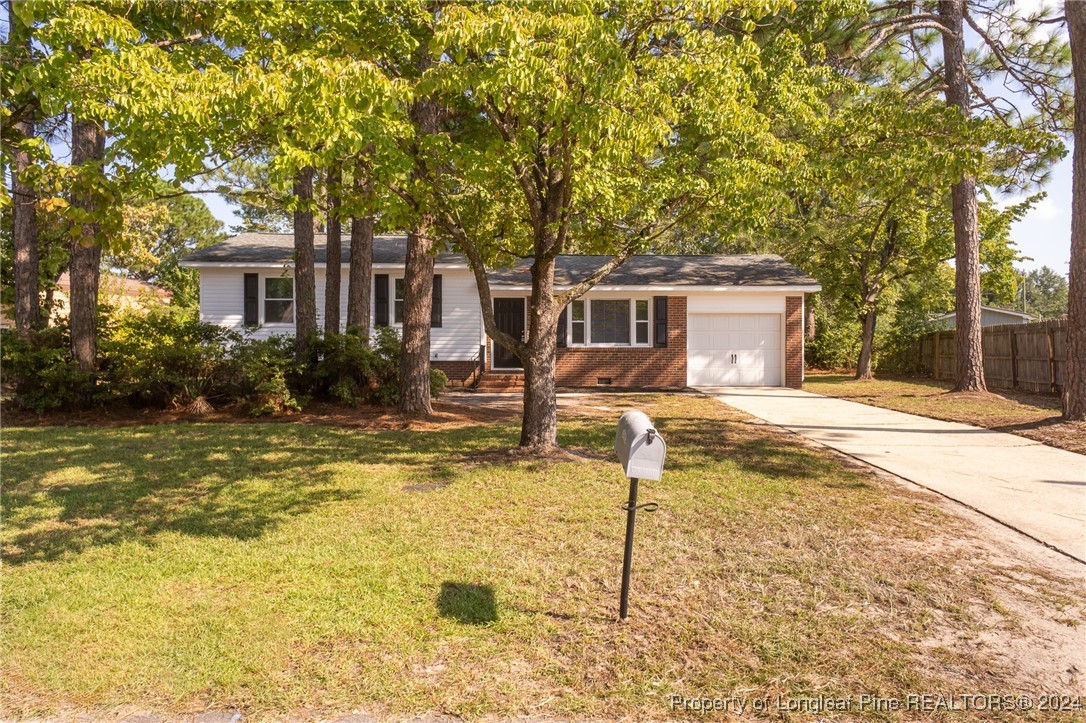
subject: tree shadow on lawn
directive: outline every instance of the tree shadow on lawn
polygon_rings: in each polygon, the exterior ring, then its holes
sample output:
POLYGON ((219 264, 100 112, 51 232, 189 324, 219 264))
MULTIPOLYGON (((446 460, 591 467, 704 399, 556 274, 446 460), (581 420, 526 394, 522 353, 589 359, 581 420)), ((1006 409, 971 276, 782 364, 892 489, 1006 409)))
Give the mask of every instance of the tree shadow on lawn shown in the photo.
POLYGON ((736 420, 696 417, 661 417, 656 425, 670 446, 665 469, 684 470, 704 466, 706 456, 715 462, 728 462, 736 465, 742 471, 769 477, 779 477, 807 479, 824 475, 832 471, 838 463, 808 449, 787 434, 761 424, 736 420), (682 453, 672 455, 672 449, 681 449, 682 453))
POLYGON ((441 585, 439 594, 436 602, 438 611, 441 616, 455 620, 463 624, 482 625, 497 621, 498 613, 495 593, 492 585, 444 581, 441 585))
MULTIPOLYGON (((493 424, 453 430, 364 432, 314 425, 179 424, 109 429, 56 427, 8 430, 3 476, 7 530, 2 539, 5 561, 15 565, 56 559, 66 554, 131 541, 150 543, 155 535, 169 531, 193 536, 253 539, 291 517, 303 515, 323 505, 358 499, 380 504, 381 495, 397 492, 407 485, 452 485, 470 468, 518 465, 526 475, 561 462, 618 466, 612 451, 614 428, 610 420, 562 420, 559 443, 578 452, 569 458, 535 459, 508 453, 517 441, 515 425, 493 424), (364 468, 346 485, 341 477, 343 464, 402 466, 409 470, 391 485, 371 485, 364 468)), ((743 473, 809 480, 834 469, 834 462, 765 427, 731 419, 659 413, 656 423, 670 446, 666 470, 699 470, 710 462, 731 462, 743 473)))
POLYGON ((403 483, 426 481, 454 482, 459 473, 448 461, 462 459, 466 448, 508 446, 516 442, 509 427, 496 425, 460 430, 362 433, 301 424, 290 427, 183 424, 114 430, 75 428, 8 430, 3 475, 6 527, 3 550, 5 562, 16 565, 56 559, 66 554, 129 541, 145 541, 162 532, 243 540, 256 538, 288 518, 304 514, 323 505, 355 499, 380 498, 386 488, 372 488, 364 476, 345 485, 335 465, 406 465, 419 470, 404 476, 403 483))

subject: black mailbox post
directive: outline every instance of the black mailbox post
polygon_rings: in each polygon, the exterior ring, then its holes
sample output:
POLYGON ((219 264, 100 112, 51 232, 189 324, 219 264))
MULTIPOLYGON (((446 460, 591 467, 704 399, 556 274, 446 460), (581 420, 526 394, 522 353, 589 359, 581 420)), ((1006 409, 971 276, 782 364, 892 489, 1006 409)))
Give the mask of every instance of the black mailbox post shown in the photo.
POLYGON ((620 619, 624 621, 628 618, 628 601, 631 575, 634 534, 637 510, 642 509, 648 513, 658 509, 657 503, 652 502, 639 505, 637 501, 639 480, 644 479, 657 481, 661 479, 666 452, 666 445, 663 439, 657 432, 648 416, 639 411, 630 411, 621 416, 616 433, 615 451, 630 482, 628 501, 622 507, 627 513, 622 583, 620 597, 620 619))

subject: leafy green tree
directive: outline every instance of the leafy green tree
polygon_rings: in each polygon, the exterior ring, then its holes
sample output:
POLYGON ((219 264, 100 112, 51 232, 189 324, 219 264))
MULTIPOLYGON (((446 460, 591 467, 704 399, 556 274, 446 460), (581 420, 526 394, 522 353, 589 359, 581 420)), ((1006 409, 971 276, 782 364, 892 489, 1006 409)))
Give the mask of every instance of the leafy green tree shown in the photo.
MULTIPOLYGON (((401 89, 377 62, 404 52, 405 32, 397 19, 400 6, 414 7, 415 3, 306 3, 266 1, 234 4, 211 30, 224 53, 218 65, 229 82, 220 87, 215 98, 216 112, 225 130, 210 139, 211 150, 234 164, 229 171, 256 176, 258 183, 234 198, 254 207, 254 220, 278 223, 284 214, 294 216, 295 251, 296 345, 300 356, 316 326, 313 238, 313 220, 328 210, 315 179, 328 177, 326 171, 371 149, 371 158, 381 159, 400 154, 395 135, 406 124, 401 116, 399 127, 391 127, 401 89)), ((339 216, 352 217, 362 203, 341 197, 339 216)))
POLYGON ((1019 293, 1016 305, 1017 307, 1042 319, 1054 319, 1066 314, 1068 306, 1068 282, 1066 277, 1047 266, 1029 271, 1023 269, 1018 272, 1020 276, 1019 293))
POLYGON ((572 2, 537 5, 505 3, 450 5, 441 11, 431 49, 436 62, 421 75, 417 91, 437 99, 452 121, 423 144, 428 194, 438 230, 465 253, 476 278, 487 335, 522 359, 526 376, 520 445, 542 451, 556 446, 555 358, 557 321, 562 310, 635 253, 663 248, 674 229, 710 218, 738 229, 763 224, 782 167, 797 161, 799 151, 773 133, 774 128, 811 118, 822 73, 806 64, 798 35, 784 28, 761 45, 754 40, 758 20, 771 12, 785 12, 789 3, 733 1, 682 9, 635 2, 600 8, 572 2), (486 267, 511 262, 518 257, 532 257, 528 329, 523 341, 497 328, 486 267), (554 286, 555 256, 575 252, 606 254, 611 259, 569 289, 554 286))
POLYGON ((11 210, 10 238, 13 263, 14 312, 16 332, 23 336, 42 322, 39 295, 39 245, 38 193, 24 176, 31 164, 32 147, 39 142, 34 126, 38 112, 36 99, 28 89, 16 86, 11 82, 24 66, 32 62, 34 54, 30 29, 16 14, 14 0, 7 0, 7 31, 2 62, 3 122, 4 131, 0 135, 5 158, 10 160, 11 191, 0 206, 11 210))
MULTIPOLYGON (((935 101, 912 102, 892 87, 880 90, 857 90, 810 127, 807 136, 809 161, 800 171, 802 185, 795 191, 795 214, 783 225, 792 247, 785 255, 815 272, 825 287, 824 294, 843 301, 856 311, 861 331, 855 377, 865 379, 872 377, 878 316, 887 307, 882 297, 904 278, 934 274, 954 253, 946 189, 965 172, 975 175, 984 165, 986 147, 1001 135, 1001 129, 982 121, 969 121, 935 101)), ((991 222, 992 227, 1004 230, 1009 226, 991 222)))
POLYGON ((164 186, 159 189, 165 197, 126 205, 124 209, 124 241, 105 256, 105 264, 131 277, 156 284, 170 291, 173 296, 173 303, 184 306, 197 305, 199 289, 198 275, 194 270, 182 268, 179 262, 187 255, 218 242, 224 238, 222 223, 213 216, 202 199, 188 194, 179 194, 164 186))
POLYGON ((230 228, 231 233, 263 232, 276 233, 289 233, 292 228, 292 218, 286 210, 286 198, 271 184, 267 159, 255 155, 235 158, 211 175, 210 183, 222 191, 223 197, 241 219, 239 223, 230 228))
MULTIPOLYGON (((33 96, 38 119, 64 119, 62 129, 70 133, 71 163, 57 162, 42 143, 34 166, 20 175, 38 189, 38 211, 59 217, 67 226, 71 284, 70 307, 71 354, 83 370, 96 365, 97 298, 103 248, 123 240, 123 198, 150 193, 164 168, 172 168, 181 180, 203 168, 204 130, 211 125, 206 107, 217 76, 203 72, 199 56, 210 44, 188 45, 202 36, 201 23, 217 14, 215 9, 200 3, 147 3, 116 0, 94 3, 69 3, 56 0, 14 3, 13 8, 19 24, 30 31, 36 62, 22 65, 6 79, 33 96)), ((5 113, 15 113, 15 106, 5 103, 5 113)))
MULTIPOLYGON (((1028 14, 1016 11, 1013 0, 984 1, 980 0, 921 0, 905 2, 871 3, 865 17, 854 22, 858 33, 848 59, 859 70, 874 59, 885 82, 897 83, 917 99, 942 92, 947 105, 958 109, 964 117, 988 117, 1012 127, 1052 132, 1068 127, 1070 102, 1068 45, 1052 26, 1060 21, 1047 9, 1028 14), (996 94, 1000 85, 1009 92, 996 94), (897 62, 887 61, 897 53, 897 62)), ((980 311, 981 289, 981 244, 978 223, 978 180, 967 172, 951 185, 955 238, 957 345, 956 391, 985 391, 980 311)), ((1063 150, 1058 142, 1027 145, 1004 154, 1005 164, 1018 167, 1025 183, 1033 181, 1063 150)))

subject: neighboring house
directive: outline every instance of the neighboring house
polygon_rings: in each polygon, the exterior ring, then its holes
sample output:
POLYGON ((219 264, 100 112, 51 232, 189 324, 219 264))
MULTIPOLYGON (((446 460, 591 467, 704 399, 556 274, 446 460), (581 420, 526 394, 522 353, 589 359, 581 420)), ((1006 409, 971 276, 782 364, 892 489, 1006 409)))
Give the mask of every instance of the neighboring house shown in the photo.
MULTIPOLYGON (((120 310, 141 309, 157 305, 168 305, 172 297, 170 292, 147 282, 127 278, 103 272, 100 277, 99 288, 99 300, 120 310)), ((53 315, 65 319, 69 314, 69 302, 71 285, 69 275, 66 271, 59 277, 53 297, 53 315)))
MULTIPOLYGON (((982 327, 1009 324, 1020 324, 1029 323, 1035 320, 1033 315, 1009 309, 981 305, 982 327)), ((935 316, 933 320, 940 328, 948 330, 956 328, 956 315, 954 311, 946 314, 935 316)))
MULTIPOLYGON (((776 255, 634 256, 564 311, 558 327, 557 381, 560 386, 577 387, 678 388, 703 385, 802 386, 804 294, 820 290, 817 282, 776 255)), ((238 236, 189 256, 181 265, 199 270, 201 319, 263 337, 294 332, 293 238, 290 234, 251 233, 238 236)), ((432 365, 445 372, 453 383, 472 383, 479 374, 516 375, 522 371, 518 358, 486 337, 474 278, 463 256, 443 252, 436 257, 431 343, 432 365)), ((401 326, 406 237, 389 235, 374 238, 372 320, 375 325, 401 326)), ((528 261, 489 273, 497 325, 514 336, 524 335, 531 286, 528 261)), ((566 289, 602 264, 607 257, 563 255, 556 260, 556 291, 566 289)), ((318 321, 323 316, 325 247, 323 235, 316 238, 316 294, 318 321)), ((348 260, 344 260, 340 319, 346 318, 348 260)))

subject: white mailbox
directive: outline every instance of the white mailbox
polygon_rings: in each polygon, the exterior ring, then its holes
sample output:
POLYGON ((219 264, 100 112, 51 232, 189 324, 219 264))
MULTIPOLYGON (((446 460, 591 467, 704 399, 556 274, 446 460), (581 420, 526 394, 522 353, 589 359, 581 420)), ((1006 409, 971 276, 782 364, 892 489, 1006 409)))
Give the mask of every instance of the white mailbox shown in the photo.
POLYGON ((656 431, 649 417, 641 411, 630 411, 623 414, 618 423, 615 441, 615 450, 628 478, 660 481, 662 474, 666 451, 666 445, 663 439, 656 431))

